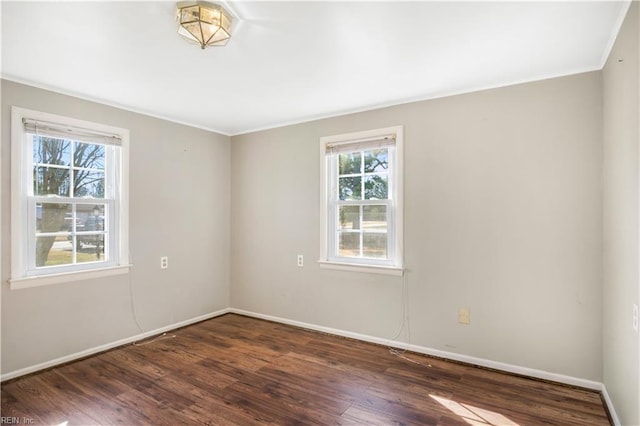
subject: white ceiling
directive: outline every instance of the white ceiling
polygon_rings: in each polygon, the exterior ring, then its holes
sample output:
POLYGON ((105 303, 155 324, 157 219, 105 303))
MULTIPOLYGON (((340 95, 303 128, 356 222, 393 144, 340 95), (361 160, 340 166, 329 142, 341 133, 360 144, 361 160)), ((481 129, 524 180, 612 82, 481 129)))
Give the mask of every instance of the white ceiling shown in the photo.
POLYGON ((224 2, 236 19, 233 35, 227 46, 203 50, 176 35, 175 2, 1 2, 2 77, 231 135, 349 112, 600 69, 602 68, 630 2, 626 1, 512 2, 224 2))

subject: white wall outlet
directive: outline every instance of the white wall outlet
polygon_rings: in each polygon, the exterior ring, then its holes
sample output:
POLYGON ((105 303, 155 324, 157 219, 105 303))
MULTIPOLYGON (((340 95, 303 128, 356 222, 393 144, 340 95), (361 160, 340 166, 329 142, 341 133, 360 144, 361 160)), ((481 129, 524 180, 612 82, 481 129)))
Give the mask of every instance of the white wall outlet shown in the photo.
POLYGON ((470 312, 469 308, 459 308, 458 313, 458 322, 461 324, 469 325, 470 323, 470 312))
POLYGON ((160 258, 160 268, 163 269, 167 269, 168 267, 168 257, 166 256, 164 256, 160 258))
POLYGON ((303 262, 303 256, 302 254, 298 254, 297 257, 297 266, 299 267, 303 267, 304 263, 303 262))
POLYGON ((638 304, 633 304, 633 308, 632 321, 633 330, 637 333, 639 330, 639 309, 638 304))

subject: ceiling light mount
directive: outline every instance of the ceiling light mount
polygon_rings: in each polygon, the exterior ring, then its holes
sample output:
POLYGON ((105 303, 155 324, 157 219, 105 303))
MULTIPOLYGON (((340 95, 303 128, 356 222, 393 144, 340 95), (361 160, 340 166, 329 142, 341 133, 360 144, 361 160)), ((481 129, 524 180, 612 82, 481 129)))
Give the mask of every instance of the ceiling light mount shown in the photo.
POLYGON ((204 1, 186 1, 177 3, 177 19, 179 23, 178 34, 190 41, 199 44, 203 50, 208 46, 225 46, 231 35, 231 15, 220 5, 204 1))

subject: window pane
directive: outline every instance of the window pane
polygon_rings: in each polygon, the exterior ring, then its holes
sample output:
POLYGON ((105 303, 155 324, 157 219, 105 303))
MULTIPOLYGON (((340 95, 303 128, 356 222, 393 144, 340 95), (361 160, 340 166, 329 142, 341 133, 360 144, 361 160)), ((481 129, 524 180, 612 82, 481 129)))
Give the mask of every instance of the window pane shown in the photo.
MULTIPOLYGON (((36 241, 35 254, 36 266, 46 266, 72 263, 71 245, 69 241, 68 234, 55 236, 37 236, 36 241)), ((67 230, 68 225, 65 218, 71 214, 71 205, 54 203, 39 203, 35 205, 36 213, 36 234, 43 233, 63 232, 67 230)))
POLYGON ((362 157, 360 152, 355 152, 351 153, 339 154, 338 158, 339 168, 339 175, 356 174, 361 173, 361 163, 362 157))
POLYGON ((387 216, 386 211, 387 207, 383 205, 367 205, 363 207, 363 228, 366 232, 367 230, 386 231, 387 229, 387 216))
POLYGON ((382 172, 387 171, 388 167, 388 151, 385 147, 384 149, 373 150, 369 151, 365 151, 364 155, 365 155, 364 171, 367 173, 374 172, 382 172))
POLYGON ((80 263, 100 261, 106 260, 105 255, 105 247, 104 243, 105 239, 105 234, 97 234, 93 235, 76 235, 77 257, 77 262, 80 263))
POLYGON ((388 199, 388 175, 371 175, 365 177, 365 199, 388 199))
POLYGON ((105 260, 105 240, 105 205, 79 204, 76 208, 78 217, 82 222, 82 227, 77 230, 81 233, 76 236, 77 258, 77 263, 105 260), (87 232, 91 234, 84 234, 87 232))
POLYGON ((339 206, 339 229, 344 230, 342 229, 359 230, 360 228, 360 206, 339 206))
POLYGON ((65 219, 71 215, 71 205, 67 204, 49 203, 37 203, 35 207, 36 209, 36 233, 54 232, 67 231, 69 222, 65 219))
POLYGON ((72 245, 67 236, 49 236, 45 237, 36 237, 36 267, 72 264, 73 259, 72 245))
POLYGON ((104 172, 96 172, 84 170, 74 170, 74 196, 79 197, 83 197, 104 198, 105 178, 104 172))
POLYGON ((358 200, 362 199, 362 192, 361 187, 362 177, 340 177, 339 180, 339 196, 340 200, 358 200))
POLYGON ((34 191, 34 195, 48 195, 69 196, 69 184, 70 180, 69 175, 69 169, 53 167, 48 167, 36 166, 33 171, 34 191))
POLYGON ((78 204, 76 208, 78 220, 82 223, 82 227, 78 227, 78 231, 86 232, 99 231, 104 231, 105 211, 105 205, 82 204, 78 204))
POLYGON ((85 143, 79 142, 75 142, 74 161, 74 167, 97 169, 103 170, 105 165, 105 146, 96 144, 85 143))
POLYGON ((387 233, 363 233, 363 253, 364 257, 377 258, 383 259, 387 258, 387 233))
POLYGON ((346 257, 360 257, 360 234, 351 232, 339 232, 339 251, 338 255, 346 257))
POLYGON ((71 141, 55 138, 32 135, 33 147, 33 162, 36 163, 67 166, 70 164, 71 148, 71 141))

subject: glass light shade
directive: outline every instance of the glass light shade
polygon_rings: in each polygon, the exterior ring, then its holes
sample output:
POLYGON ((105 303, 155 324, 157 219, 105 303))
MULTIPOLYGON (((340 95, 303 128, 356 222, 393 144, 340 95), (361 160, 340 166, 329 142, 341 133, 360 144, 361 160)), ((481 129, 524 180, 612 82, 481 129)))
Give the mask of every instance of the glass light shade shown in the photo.
POLYGON ((225 46, 229 39, 231 34, 231 18, 227 11, 220 6, 209 2, 197 1, 199 2, 188 2, 178 3, 178 9, 177 18, 179 22, 178 34, 193 42, 198 43, 203 50, 208 46, 225 46))

